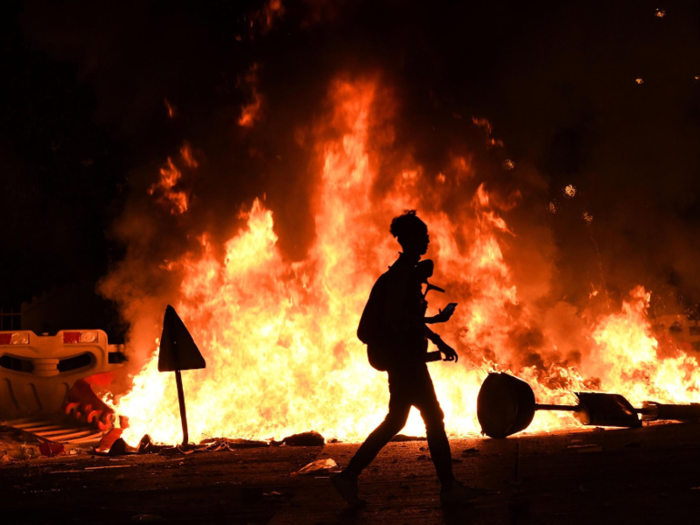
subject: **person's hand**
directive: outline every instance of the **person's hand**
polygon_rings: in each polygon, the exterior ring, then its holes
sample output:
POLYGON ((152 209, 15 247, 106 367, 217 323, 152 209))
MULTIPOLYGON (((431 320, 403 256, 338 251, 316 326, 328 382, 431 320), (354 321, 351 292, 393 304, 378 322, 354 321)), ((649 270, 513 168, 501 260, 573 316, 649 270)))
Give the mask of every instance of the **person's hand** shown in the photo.
POLYGON ((442 340, 437 345, 440 352, 445 356, 443 360, 446 361, 453 361, 458 362, 458 355, 455 350, 448 345, 442 340))
POLYGON ((449 320, 453 314, 455 309, 457 305, 456 303, 449 303, 443 310, 439 310, 439 314, 433 317, 435 323, 440 323, 445 322, 449 320))

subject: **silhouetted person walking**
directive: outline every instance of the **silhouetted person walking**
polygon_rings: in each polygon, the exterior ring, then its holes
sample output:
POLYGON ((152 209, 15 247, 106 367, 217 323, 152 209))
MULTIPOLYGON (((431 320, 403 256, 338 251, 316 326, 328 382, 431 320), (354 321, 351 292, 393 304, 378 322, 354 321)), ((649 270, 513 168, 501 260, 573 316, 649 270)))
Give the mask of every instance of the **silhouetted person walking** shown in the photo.
POLYGON ((418 408, 425 423, 429 448, 441 486, 441 499, 445 502, 470 500, 474 497, 474 491, 455 480, 452 470, 451 453, 443 422, 444 416, 437 399, 426 363, 428 340, 433 342, 447 361, 458 361, 458 355, 439 336, 427 328, 426 323, 445 322, 451 317, 454 305, 434 317, 425 318, 426 304, 420 285, 427 280, 418 263, 427 250, 429 242, 427 225, 415 215, 415 211, 408 211, 392 220, 390 231, 397 239, 403 250, 398 259, 378 280, 374 286, 360 323, 357 336, 368 345, 368 356, 373 367, 388 372, 390 397, 388 414, 383 422, 371 433, 344 470, 332 478, 334 486, 345 500, 352 505, 361 506, 365 503, 358 495, 357 478, 383 447, 405 426, 412 405, 418 408))

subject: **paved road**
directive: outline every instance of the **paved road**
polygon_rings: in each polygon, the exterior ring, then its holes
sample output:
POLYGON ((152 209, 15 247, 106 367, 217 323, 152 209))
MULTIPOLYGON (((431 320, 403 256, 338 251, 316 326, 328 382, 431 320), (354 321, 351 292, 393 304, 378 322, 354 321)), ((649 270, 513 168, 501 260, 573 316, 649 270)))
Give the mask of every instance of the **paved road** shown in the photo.
POLYGON ((507 440, 467 439, 452 441, 456 475, 465 482, 485 490, 471 506, 444 508, 439 504, 438 487, 425 441, 389 444, 361 479, 361 492, 370 503, 365 510, 353 512, 335 495, 326 476, 298 476, 290 474, 313 460, 331 457, 344 466, 358 444, 329 444, 324 447, 275 447, 167 456, 158 455, 111 458, 80 456, 10 463, 0 467, 0 523, 122 523, 145 522, 274 524, 377 523, 395 524, 520 523, 547 524, 698 523, 700 511, 700 424, 667 424, 631 430, 612 430, 518 436, 507 440))

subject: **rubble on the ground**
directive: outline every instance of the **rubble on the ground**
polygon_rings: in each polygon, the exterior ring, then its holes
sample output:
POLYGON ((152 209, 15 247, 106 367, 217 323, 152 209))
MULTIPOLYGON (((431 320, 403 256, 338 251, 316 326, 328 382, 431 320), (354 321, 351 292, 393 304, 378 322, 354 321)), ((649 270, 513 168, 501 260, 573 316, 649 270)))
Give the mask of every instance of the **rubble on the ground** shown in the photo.
POLYGON ((206 450, 211 451, 220 451, 240 449, 267 447, 271 445, 267 442, 263 441, 240 439, 218 438, 210 438, 202 441, 199 445, 206 445, 206 450))
POLYGON ((306 465, 293 474, 297 475, 324 474, 334 471, 338 470, 338 464, 331 458, 322 459, 316 460, 306 465))
POLYGON ((322 446, 326 443, 324 437, 316 431, 310 431, 289 436, 283 439, 281 443, 288 446, 322 446))
POLYGON ((0 427, 0 461, 4 462, 37 458, 42 455, 42 445, 44 442, 36 436, 28 432, 9 426, 4 425, 0 427))
POLYGON ((44 439, 32 433, 9 426, 0 426, 0 461, 23 460, 41 457, 51 457, 64 454, 77 455, 85 454, 114 457, 128 455, 155 454, 166 455, 229 451, 244 449, 278 446, 322 446, 327 442, 319 432, 312 431, 290 435, 279 441, 269 441, 223 438, 207 438, 197 444, 181 445, 168 445, 154 443, 148 434, 144 435, 137 446, 130 445, 121 435, 128 424, 125 419, 123 428, 113 428, 103 436, 99 443, 91 447, 67 445, 44 439))
POLYGON ((392 442, 405 442, 422 441, 426 441, 427 439, 424 435, 423 437, 417 436, 409 436, 402 434, 398 434, 391 439, 392 442))

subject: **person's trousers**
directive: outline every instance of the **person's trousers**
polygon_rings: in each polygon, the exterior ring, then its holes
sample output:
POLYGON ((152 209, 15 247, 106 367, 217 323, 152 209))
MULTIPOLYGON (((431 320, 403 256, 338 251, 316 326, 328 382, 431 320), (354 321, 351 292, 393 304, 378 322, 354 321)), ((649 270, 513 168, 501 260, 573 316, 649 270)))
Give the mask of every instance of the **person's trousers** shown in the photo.
POLYGON ((357 478, 364 468, 369 465, 383 447, 405 426, 411 407, 414 406, 418 408, 425 424, 428 443, 432 459, 440 482, 444 485, 450 485, 453 480, 451 453, 444 427, 444 415, 441 409, 426 365, 423 364, 412 369, 389 372, 389 387, 390 393, 389 412, 385 419, 367 438, 350 462, 344 472, 353 478, 357 478))

